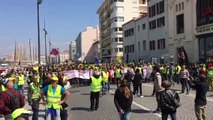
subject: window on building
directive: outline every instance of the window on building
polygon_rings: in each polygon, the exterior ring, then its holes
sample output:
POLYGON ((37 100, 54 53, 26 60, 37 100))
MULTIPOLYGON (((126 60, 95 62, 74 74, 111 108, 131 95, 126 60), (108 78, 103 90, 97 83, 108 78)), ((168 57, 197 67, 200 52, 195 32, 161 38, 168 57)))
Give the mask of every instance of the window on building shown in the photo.
POLYGON ((139 40, 138 45, 138 51, 140 52, 141 51, 140 42, 139 40))
POLYGON ((149 29, 151 30, 156 28, 156 20, 152 20, 154 21, 150 21, 149 24, 149 29))
POLYGON ((178 8, 179 6, 179 11, 181 11, 181 3, 179 3, 178 8))
POLYGON ((119 42, 123 42, 123 38, 119 38, 119 42))
POLYGON ((155 16, 156 14, 155 5, 153 5, 152 8, 152 16, 155 16))
POLYGON ((118 21, 120 22, 124 22, 124 17, 118 17, 118 21))
POLYGON ((158 19, 157 20, 157 27, 161 27, 165 26, 165 19, 166 18, 162 17, 158 19))
POLYGON ((184 32, 184 14, 183 14, 176 16, 176 22, 177 20, 176 25, 177 34, 185 33, 184 32))
POLYGON ((140 25, 138 25, 138 31, 140 31, 140 25))
POLYGON ((182 2, 182 10, 184 10, 184 2, 182 2))
POLYGON ((119 52, 123 52, 123 48, 119 48, 119 52))
POLYGON ((146 30, 146 26, 145 22, 142 26, 143 31, 145 28, 146 30))
POLYGON ((153 50, 155 50, 155 40, 151 41, 150 42, 150 51, 153 50))
POLYGON ((117 22, 124 22, 124 17, 116 17, 112 18, 112 23, 117 22))
POLYGON ((156 8, 157 14, 159 14, 159 10, 160 6, 159 8, 159 3, 156 3, 156 8))
POLYGON ((160 5, 160 11, 158 12, 163 13, 164 11, 164 0, 163 0, 159 3, 160 5))
POLYGON ((149 7, 149 12, 148 10, 149 14, 149 17, 152 17, 152 9, 153 8, 149 7))
POLYGON ((159 40, 158 41, 158 49, 165 49, 165 39, 161 39, 159 40))
POLYGON ((125 31, 124 32, 124 36, 127 37, 135 35, 134 34, 134 29, 132 28, 130 29, 129 29, 125 31))
POLYGON ((118 38, 114 38, 115 42, 117 43, 118 42, 118 38))
POLYGON ((176 12, 178 12, 178 5, 176 3, 176 12))
POLYGON ((139 4, 146 4, 146 0, 139 0, 139 4))
POLYGON ((144 40, 143 43, 143 50, 146 51, 146 40, 144 40))

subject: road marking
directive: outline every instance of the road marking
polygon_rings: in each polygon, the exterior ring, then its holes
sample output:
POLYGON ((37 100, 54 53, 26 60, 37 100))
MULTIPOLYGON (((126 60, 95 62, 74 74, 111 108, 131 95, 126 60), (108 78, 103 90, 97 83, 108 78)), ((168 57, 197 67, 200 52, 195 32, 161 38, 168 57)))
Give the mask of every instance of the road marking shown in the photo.
MULTIPOLYGON (((146 111, 149 111, 151 113, 153 112, 149 109, 139 104, 134 101, 132 103, 136 106, 146 111)), ((161 118, 161 114, 156 113, 152 113, 155 115, 160 118, 161 118)), ((109 92, 113 94, 115 93, 115 91, 114 93, 111 89, 109 92)), ((168 118, 168 120, 172 120, 170 119, 168 118)))

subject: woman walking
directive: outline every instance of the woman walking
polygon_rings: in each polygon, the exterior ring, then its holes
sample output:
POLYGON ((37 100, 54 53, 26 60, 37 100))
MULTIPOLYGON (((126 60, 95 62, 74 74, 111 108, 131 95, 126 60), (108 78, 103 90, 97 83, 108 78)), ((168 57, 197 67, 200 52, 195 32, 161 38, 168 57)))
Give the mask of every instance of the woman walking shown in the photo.
POLYGON ((133 97, 132 93, 129 89, 128 86, 128 82, 125 80, 124 79, 121 83, 120 87, 116 90, 114 97, 114 102, 118 112, 120 116, 120 120, 129 120, 129 113, 131 110, 132 100, 133 102, 133 97))

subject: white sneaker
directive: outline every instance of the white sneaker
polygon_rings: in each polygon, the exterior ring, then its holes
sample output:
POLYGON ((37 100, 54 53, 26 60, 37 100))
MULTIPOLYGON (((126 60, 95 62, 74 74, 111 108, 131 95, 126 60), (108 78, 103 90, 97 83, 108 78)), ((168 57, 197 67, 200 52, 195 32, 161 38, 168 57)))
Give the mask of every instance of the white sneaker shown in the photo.
POLYGON ((142 98, 145 96, 140 96, 142 98))

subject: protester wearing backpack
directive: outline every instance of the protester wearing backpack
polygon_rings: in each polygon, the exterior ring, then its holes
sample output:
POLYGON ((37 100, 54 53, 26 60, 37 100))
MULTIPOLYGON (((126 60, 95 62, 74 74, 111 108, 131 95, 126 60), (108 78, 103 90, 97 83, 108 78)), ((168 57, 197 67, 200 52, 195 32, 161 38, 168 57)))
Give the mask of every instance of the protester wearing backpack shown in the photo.
POLYGON ((169 115, 170 115, 171 119, 172 120, 176 120, 176 111, 177 109, 180 105, 180 99, 178 93, 174 90, 173 90, 169 88, 173 85, 172 84, 170 81, 166 80, 162 82, 162 87, 166 89, 162 91, 159 94, 159 105, 162 115, 162 120, 167 120, 169 115))
POLYGON ((13 88, 14 84, 12 80, 7 80, 9 79, 5 80, 4 84, 6 85, 7 89, 7 90, 0 95, 0 113, 4 114, 5 120, 10 120, 12 119, 11 115, 14 110, 18 108, 22 108, 25 104, 24 97, 21 93, 20 91, 16 90, 13 88))

